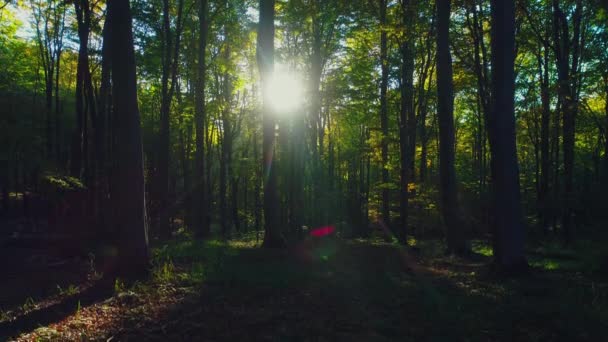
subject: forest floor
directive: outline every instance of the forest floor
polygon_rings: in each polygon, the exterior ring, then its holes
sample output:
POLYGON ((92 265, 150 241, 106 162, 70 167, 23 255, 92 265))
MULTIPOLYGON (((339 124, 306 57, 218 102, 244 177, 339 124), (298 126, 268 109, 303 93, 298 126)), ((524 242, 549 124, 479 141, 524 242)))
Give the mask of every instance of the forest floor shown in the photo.
MULTIPOLYGON (((472 244, 478 255, 474 260, 444 256, 437 241, 417 242, 417 249, 408 252, 396 244, 377 241, 348 241, 335 238, 325 238, 284 251, 257 249, 255 240, 247 239, 229 242, 178 240, 154 249, 153 271, 149 280, 128 285, 116 280, 103 295, 88 295, 95 286, 94 277, 67 285, 57 286, 55 293, 40 294, 20 304, 4 300, 0 317, 0 338, 19 341, 73 340, 126 341, 169 341, 190 340, 213 341, 332 341, 336 340, 361 341, 423 340, 438 341, 545 341, 603 340, 608 329, 608 280, 585 271, 586 260, 573 251, 544 246, 529 251, 532 269, 529 274, 510 280, 502 279, 488 272, 489 248, 479 241, 472 244)), ((27 278, 31 285, 20 292, 31 291, 37 284, 35 279, 27 278)))

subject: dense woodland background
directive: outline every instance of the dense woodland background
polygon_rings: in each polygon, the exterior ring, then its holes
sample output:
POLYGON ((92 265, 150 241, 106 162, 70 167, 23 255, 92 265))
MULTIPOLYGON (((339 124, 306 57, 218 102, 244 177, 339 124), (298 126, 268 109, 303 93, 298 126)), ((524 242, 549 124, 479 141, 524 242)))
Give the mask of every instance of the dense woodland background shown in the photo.
MULTIPOLYGON (((471 0, 448 2, 384 1, 278 1, 270 17, 262 18, 254 1, 164 1, 131 2, 146 201, 150 237, 166 239, 184 228, 202 237, 216 231, 226 237, 266 228, 265 241, 272 246, 302 238, 302 227, 336 226, 343 236, 368 236, 376 223, 389 230, 405 244, 408 234, 419 238, 447 236, 450 250, 466 251, 466 241, 474 237, 509 234, 523 245, 524 235, 511 227, 525 224, 527 236, 561 236, 566 245, 582 234, 600 233, 606 218, 605 190, 608 183, 608 57, 607 14, 598 1, 515 1, 515 21, 502 24, 493 32, 490 2, 471 0), (298 104, 289 110, 273 110, 261 94, 260 73, 273 69, 300 79, 305 89, 298 104), (509 71, 515 75, 514 106, 515 132, 510 132, 509 113, 509 71), (496 176, 511 168, 513 176, 505 188, 497 182, 492 200, 493 164, 496 176), (508 63, 513 44, 515 69, 505 71, 492 63, 508 63), (511 134, 516 133, 516 161, 507 151, 511 134), (267 57, 268 67, 256 60, 256 44, 267 57), (264 19, 269 23, 269 38, 262 37, 264 19), (515 43, 500 36, 514 29, 515 43), (262 163, 265 154, 273 165, 262 163)), ((7 2, 1 10, 1 156, 3 216, 18 216, 20 200, 26 216, 58 216, 59 195, 71 211, 73 231, 90 236, 108 236, 115 229, 113 185, 130 185, 111 172, 127 149, 116 141, 125 119, 112 110, 111 56, 106 5, 102 0, 7 2)))
POLYGON ((64 254, 95 257, 105 275, 133 276, 147 273, 159 254, 150 250, 171 241, 256 239, 255 245, 292 249, 322 235, 343 239, 382 239, 418 256, 426 241, 438 241, 446 253, 472 259, 479 253, 492 257, 492 269, 511 277, 538 266, 531 251, 550 242, 562 251, 590 252, 592 272, 608 272, 608 29, 608 8, 602 0, 434 0, 238 0, 0 0, 0 240, 4 246, 55 246, 64 254))

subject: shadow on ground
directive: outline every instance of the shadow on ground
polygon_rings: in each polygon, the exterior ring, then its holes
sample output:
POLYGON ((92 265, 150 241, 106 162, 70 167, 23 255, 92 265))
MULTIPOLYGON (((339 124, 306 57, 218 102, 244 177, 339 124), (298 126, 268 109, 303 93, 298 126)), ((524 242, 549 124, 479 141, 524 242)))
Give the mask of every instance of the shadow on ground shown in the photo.
MULTIPOLYGON (((484 263, 477 259, 473 262, 446 257, 427 260, 417 260, 398 246, 328 239, 318 243, 299 246, 288 251, 264 250, 243 246, 230 246, 222 244, 177 243, 157 251, 154 279, 149 284, 125 291, 126 296, 114 296, 114 300, 83 309, 81 316, 100 314, 103 305, 118 308, 109 323, 98 326, 80 326, 81 334, 69 334, 70 324, 54 325, 54 337, 65 338, 76 336, 80 339, 122 341, 211 340, 321 341, 346 340, 383 341, 424 340, 438 341, 453 340, 483 341, 600 340, 607 328, 603 293, 590 291, 581 279, 540 271, 516 281, 493 279, 483 276, 484 263)), ((39 324, 49 323, 53 319, 46 319, 39 324)))

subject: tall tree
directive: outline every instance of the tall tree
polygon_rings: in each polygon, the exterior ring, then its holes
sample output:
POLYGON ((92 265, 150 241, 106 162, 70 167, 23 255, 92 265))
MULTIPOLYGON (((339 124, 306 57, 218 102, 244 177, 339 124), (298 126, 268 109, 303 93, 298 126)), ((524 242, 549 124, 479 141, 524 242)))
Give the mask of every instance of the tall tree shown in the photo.
POLYGON ((116 269, 117 274, 127 276, 134 276, 146 273, 149 266, 148 232, 146 212, 143 166, 143 157, 139 111, 137 97, 136 69, 131 16, 129 0, 108 0, 106 23, 109 27, 113 112, 115 143, 116 148, 113 152, 114 163, 112 169, 113 184, 111 196, 113 207, 113 226, 117 233, 119 252, 119 262, 116 269))
POLYGON ((382 178, 382 193, 381 216, 384 224, 390 227, 390 211, 389 170, 389 151, 388 153, 389 138, 388 109, 387 96, 389 73, 387 26, 387 0, 380 0, 380 55, 381 71, 380 94, 380 112, 381 134, 381 158, 382 166, 381 170, 382 178))
POLYGON ((416 126, 415 122, 414 99, 414 59, 415 57, 413 33, 415 13, 413 0, 402 0, 401 3, 402 16, 401 16, 404 33, 404 37, 400 47, 401 57, 401 102, 399 126, 400 144, 400 179, 401 183, 400 190, 400 226, 397 235, 402 243, 407 243, 408 207, 408 185, 413 164, 411 163, 413 156, 412 143, 415 147, 415 138, 413 138, 416 126))
POLYGON ((574 158, 575 136, 575 119, 578 112, 580 85, 580 72, 582 52, 584 45, 582 25, 583 9, 582 0, 576 0, 572 16, 569 20, 561 5, 559 0, 553 0, 553 33, 558 81, 558 91, 561 104, 563 124, 563 147, 564 169, 563 216, 562 221, 565 242, 569 243, 572 237, 573 213, 572 208, 574 204, 574 158))
POLYGON ((205 92, 206 82, 206 55, 208 30, 209 24, 208 20, 209 9, 208 0, 198 0, 199 33, 198 40, 198 54, 197 73, 195 87, 195 116, 196 138, 195 142, 196 148, 195 163, 194 192, 195 192, 193 204, 194 208, 194 223, 197 236, 202 237, 208 236, 210 231, 209 226, 208 209, 206 196, 205 137, 206 128, 205 124, 206 120, 205 92))
MULTIPOLYGON (((54 86, 58 86, 59 68, 61 55, 63 48, 63 41, 65 26, 66 10, 66 6, 62 3, 58 1, 50 1, 46 3, 39 0, 33 0, 31 3, 37 42, 41 64, 43 69, 45 93, 45 121, 46 135, 45 137, 47 158, 51 156, 53 151, 53 127, 51 114, 53 109, 53 92, 54 86)), ((59 106, 55 105, 57 120, 59 106)), ((59 101, 57 90, 55 101, 59 101)))
POLYGON ((515 134, 515 73, 514 69, 515 57, 515 0, 491 0, 492 21, 491 30, 492 90, 493 98, 489 127, 493 192, 494 216, 495 216, 494 259, 497 266, 506 270, 516 270, 527 265, 524 253, 525 234, 520 201, 520 193, 519 174, 515 134))
POLYGON ((444 222, 447 228, 447 239, 449 252, 459 254, 468 252, 467 242, 463 232, 463 228, 458 209, 457 186, 455 167, 455 145, 454 112, 453 74, 449 32, 450 22, 451 0, 438 0, 436 4, 437 8, 437 85, 439 132, 440 183, 441 203, 441 211, 444 222))
POLYGON ((285 243, 280 230, 278 214, 279 210, 278 206, 279 202, 277 191, 277 171, 275 167, 276 161, 274 157, 275 141, 275 128, 276 120, 274 111, 271 105, 271 97, 274 95, 269 92, 268 85, 272 78, 274 67, 274 38, 275 30, 274 26, 275 8, 275 0, 260 0, 259 5, 259 18, 256 56, 262 85, 263 107, 262 105, 263 117, 263 165, 264 187, 264 203, 265 233, 263 245, 266 247, 282 247, 285 243))
POLYGON ((169 197, 169 168, 170 146, 170 117, 171 105, 177 83, 182 25, 183 0, 178 0, 175 33, 172 32, 171 28, 170 7, 169 0, 163 0, 163 41, 161 91, 161 102, 159 148, 159 194, 160 204, 159 227, 161 236, 165 238, 170 237, 169 197))
MULTIPOLYGON (((96 104, 93 100, 94 97, 89 62, 89 37, 91 29, 91 8, 88 0, 76 0, 74 4, 77 22, 77 27, 79 40, 78 61, 76 79, 75 104, 76 102, 76 128, 74 131, 72 139, 72 155, 70 167, 70 173, 73 177, 80 178, 82 174, 83 162, 84 162, 85 176, 88 186, 91 179, 89 164, 87 161, 87 152, 88 141, 85 140, 87 129, 87 112, 91 114, 91 118, 93 122, 96 120, 96 104)), ((94 133, 98 136, 98 131, 94 133)))

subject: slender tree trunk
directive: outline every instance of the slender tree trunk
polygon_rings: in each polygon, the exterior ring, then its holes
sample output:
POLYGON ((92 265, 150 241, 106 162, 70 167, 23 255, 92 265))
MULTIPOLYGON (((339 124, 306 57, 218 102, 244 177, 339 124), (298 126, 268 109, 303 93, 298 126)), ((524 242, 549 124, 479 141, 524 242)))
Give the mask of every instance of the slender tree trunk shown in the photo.
POLYGON ((240 221, 238 211, 239 213, 239 202, 238 198, 239 190, 239 177, 232 178, 230 189, 231 187, 232 206, 231 204, 232 216, 232 221, 234 224, 236 232, 240 233, 240 221))
POLYGON ((312 204, 312 222, 314 226, 323 224, 323 205, 324 195, 323 182, 324 178, 322 170, 323 139, 322 114, 322 97, 320 89, 323 68, 322 45, 321 19, 319 17, 319 8, 321 0, 315 0, 311 2, 313 6, 312 25, 312 37, 311 72, 311 109, 310 118, 312 135, 311 139, 312 157, 312 174, 315 180, 313 183, 313 192, 312 194, 315 199, 312 204))
POLYGON ((210 234, 209 223, 208 208, 206 196, 205 134, 206 130, 205 88, 206 84, 206 55, 208 28, 208 0, 199 0, 198 14, 199 18, 199 39, 197 73, 195 99, 196 152, 195 159, 195 170, 194 199, 193 203, 194 209, 194 223, 197 237, 206 237, 210 234))
MULTIPOLYGON (((220 155, 219 184, 219 189, 220 223, 222 230, 222 235, 227 238, 230 233, 231 221, 228 212, 228 202, 229 194, 228 183, 231 177, 232 142, 233 135, 232 131, 231 122, 228 116, 229 108, 224 108, 222 115, 223 135, 220 155)), ((234 197, 232 200, 235 201, 234 197)))
POLYGON ((561 8, 559 0, 553 0, 553 27, 558 75, 558 90, 562 99, 563 129, 564 184, 562 221, 564 238, 565 243, 570 243, 572 238, 573 212, 572 208, 574 204, 574 154, 575 120, 578 109, 578 100, 576 79, 580 54, 579 46, 582 10, 582 0, 577 0, 572 20, 574 28, 572 38, 569 32, 569 23, 566 15, 561 8))
POLYGON ((46 87, 45 91, 46 95, 46 104, 45 108, 46 122, 46 150, 47 156, 49 159, 52 155, 53 148, 52 131, 52 120, 51 115, 52 111, 53 77, 53 69, 47 71, 48 74, 46 82, 46 87))
POLYGON ((519 175, 515 134, 515 112, 514 108, 515 80, 514 64, 515 58, 515 0, 491 0, 492 22, 492 85, 493 103, 492 114, 490 118, 490 140, 494 205, 495 223, 495 237, 494 256, 496 265, 502 269, 513 271, 528 264, 524 254, 525 233, 520 201, 519 175))
POLYGON ((58 47, 55 71, 55 84, 54 88, 55 92, 55 104, 54 119, 55 129, 54 133, 55 149, 55 160, 58 161, 61 153, 60 124, 61 123, 60 116, 61 104, 59 90, 59 79, 60 73, 62 48, 58 47))
POLYGON ((275 143, 275 125, 276 121, 275 114, 270 104, 270 99, 273 94, 270 94, 266 86, 270 81, 272 77, 274 68, 274 40, 275 30, 274 26, 275 10, 275 0, 260 0, 259 7, 259 19, 257 43, 257 60, 262 84, 263 104, 263 163, 264 185, 264 205, 265 233, 263 247, 282 247, 285 243, 279 225, 279 201, 277 191, 277 178, 276 161, 274 157, 275 143))
POLYGON ((149 258, 147 224, 144 182, 143 157, 139 111, 138 107, 135 57, 132 30, 132 19, 128 0, 109 0, 107 6, 107 13, 106 24, 111 24, 110 35, 110 50, 112 74, 112 95, 114 116, 116 121, 116 146, 112 176, 116 185, 113 189, 112 197, 114 225, 118 232, 119 246, 119 261, 117 267, 117 274, 131 277, 147 273, 149 265, 149 258))
MULTIPOLYGON (((258 234, 260 229, 261 223, 260 212, 262 211, 261 198, 260 200, 261 190, 260 183, 264 176, 260 174, 258 166, 256 169, 256 173, 254 191, 254 222, 256 234, 256 243, 258 239, 259 241, 258 234)), ((254 132, 252 137, 253 141, 253 157, 256 162, 261 162, 262 165, 264 165, 264 161, 259 159, 258 148, 258 141, 256 132, 254 132)))
MULTIPOLYGON (((411 171, 411 163, 413 160, 412 142, 415 146, 415 138, 412 138, 416 128, 414 106, 413 102, 414 90, 413 78, 414 74, 414 57, 415 55, 412 35, 408 34, 406 39, 401 46, 401 56, 402 60, 401 73, 401 94, 400 125, 399 129, 400 135, 400 179, 401 183, 400 190, 400 227, 396 234, 402 244, 407 244, 408 214, 408 187, 411 171)), ((401 2, 402 10, 402 22, 408 33, 413 27, 414 14, 412 0, 404 0, 401 2)))
POLYGON ((86 141, 84 138, 86 119, 86 76, 88 72, 88 47, 90 27, 90 16, 87 14, 89 10, 89 5, 87 0, 76 0, 74 3, 77 19, 79 43, 78 59, 76 81, 75 103, 76 105, 76 128, 73 134, 72 141, 72 152, 70 168, 71 177, 82 178, 83 160, 87 157, 84 153, 86 141))
POLYGON ((380 48, 381 77, 380 92, 380 106, 381 138, 381 159, 382 189, 381 216, 386 226, 391 227, 390 214, 390 193, 389 189, 388 150, 389 137, 388 118, 388 109, 387 98, 388 80, 389 74, 387 53, 388 55, 387 33, 384 26, 387 25, 387 0, 380 0, 380 23, 381 27, 380 48))
MULTIPOLYGON (((418 81, 418 102, 417 107, 418 114, 415 128, 419 131, 421 150, 421 154, 419 162, 419 178, 421 183, 426 182, 427 162, 428 153, 427 146, 428 140, 426 128, 426 123, 428 112, 429 90, 426 89, 426 82, 432 80, 436 63, 433 53, 433 40, 435 32, 435 16, 433 16, 426 41, 426 48, 425 57, 421 73, 422 75, 418 81)), ((414 159, 411 162, 411 169, 414 170, 414 159)), ((415 156, 415 148, 411 151, 415 156)), ((414 178, 414 174, 412 172, 412 179, 414 178)))
POLYGON ((171 57, 172 37, 170 23, 170 12, 169 0, 163 0, 162 33, 162 65, 161 88, 160 122, 158 158, 158 177, 159 223, 159 233, 162 238, 167 239, 170 237, 170 223, 168 206, 169 178, 170 112, 171 102, 169 95, 169 83, 171 68, 171 57))
POLYGON ((439 131, 440 137, 439 142, 440 172, 441 209, 444 222, 447 228, 448 251, 452 253, 463 254, 467 252, 468 248, 458 210, 457 187, 455 168, 455 141, 454 118, 453 114, 454 108, 453 79, 452 61, 450 47, 449 29, 451 6, 450 0, 437 0, 437 84, 439 131))
POLYGON ((547 209, 548 207, 547 198, 549 186, 550 164, 549 137, 551 111, 550 106, 549 81, 549 47, 545 44, 543 51, 543 57, 539 56, 539 71, 541 82, 541 103, 542 107, 541 118, 541 131, 540 152, 541 156, 540 179, 539 197, 538 195, 540 223, 542 230, 545 231, 548 227, 548 214, 547 209))

